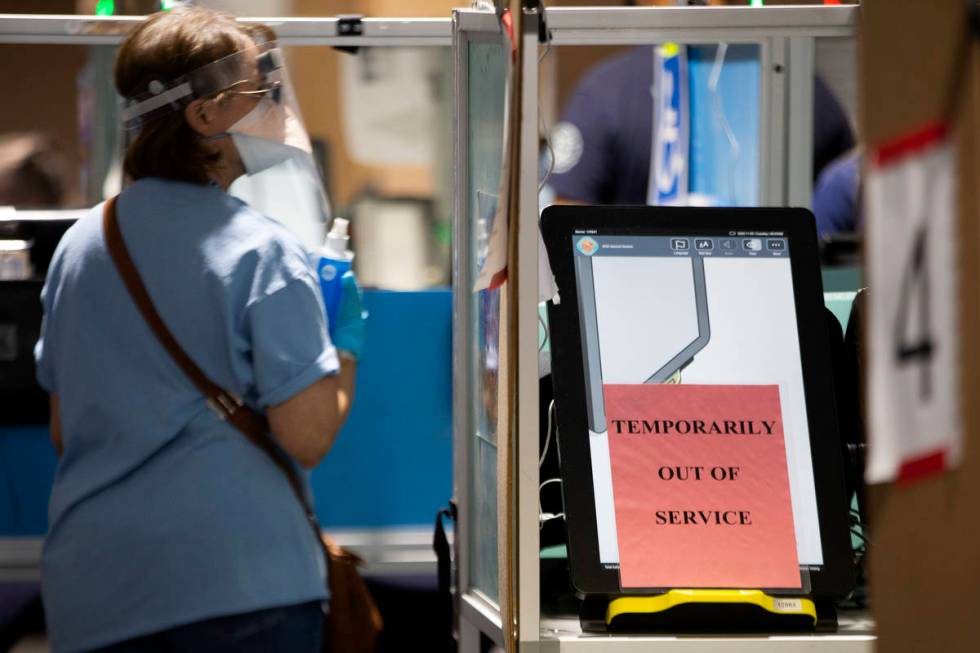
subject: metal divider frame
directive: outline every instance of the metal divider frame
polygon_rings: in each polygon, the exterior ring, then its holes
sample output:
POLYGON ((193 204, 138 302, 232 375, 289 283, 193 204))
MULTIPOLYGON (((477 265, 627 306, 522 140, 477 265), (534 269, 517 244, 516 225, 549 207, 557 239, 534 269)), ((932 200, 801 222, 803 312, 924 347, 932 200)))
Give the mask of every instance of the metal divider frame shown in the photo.
MULTIPOLYGON (((362 46, 368 47, 451 46, 451 20, 447 18, 365 18, 357 20, 362 30, 360 36, 341 35, 340 27, 342 19, 334 17, 240 17, 239 21, 247 23, 263 23, 275 28, 281 45, 362 46)), ((129 32, 146 18, 142 16, 111 16, 0 14, 0 44, 116 45, 121 43, 129 32)))
MULTIPOLYGON (((451 18, 365 18, 359 21, 363 32, 356 36, 341 36, 339 27, 342 21, 335 17, 242 17, 237 20, 247 23, 259 22, 270 25, 276 30, 280 44, 288 46, 443 47, 452 46, 451 18)), ((67 45, 90 46, 120 44, 134 27, 144 20, 145 16, 109 16, 0 14, 0 44, 67 45)), ((435 568, 431 545, 431 531, 427 526, 423 529, 400 529, 394 532, 377 529, 332 530, 331 534, 341 545, 354 547, 366 561, 368 573, 414 573, 435 568)), ((41 537, 0 537, 0 580, 37 580, 41 551, 41 537)), ((34 221, 76 219, 86 214, 88 210, 59 210, 19 211, 0 217, 0 220, 34 221)))
MULTIPOLYGON (((519 283, 518 367, 521 395, 515 408, 518 412, 517 475, 517 523, 513 525, 517 556, 512 570, 517 580, 518 639, 522 651, 535 646, 540 639, 539 609, 538 516, 537 504, 538 478, 538 339, 537 328, 538 181, 536 174, 526 174, 538 168, 538 59, 537 55, 539 14, 529 10, 524 17, 522 39, 525 54, 523 72, 525 86, 521 110, 520 196, 520 215, 511 229, 518 228, 519 283)), ((454 375, 457 398, 468 396, 471 362, 466 350, 470 338, 473 301, 469 245, 473 226, 468 222, 468 126, 467 117, 468 85, 467 46, 481 35, 499 35, 499 25, 495 14, 473 10, 455 10, 454 15, 455 110, 456 148, 454 266, 454 375)), ((504 644, 499 608, 470 587, 468 542, 474 536, 465 517, 457 525, 456 553, 457 557, 461 651, 479 651, 481 633, 497 644, 504 644)), ((468 465, 470 441, 468 429, 472 417, 468 400, 465 406, 456 400, 454 408, 454 479, 461 516, 469 506, 471 470, 468 465)))
POLYGON ((522 652, 538 650, 541 637, 540 616, 540 536, 539 513, 540 470, 539 407, 539 321, 538 304, 539 294, 538 257, 540 252, 539 203, 539 63, 538 48, 540 15, 529 9, 523 17, 523 88, 521 116, 520 183, 520 212, 518 224, 519 287, 518 370, 519 377, 517 463, 515 486, 517 490, 516 561, 518 628, 517 638, 522 652))

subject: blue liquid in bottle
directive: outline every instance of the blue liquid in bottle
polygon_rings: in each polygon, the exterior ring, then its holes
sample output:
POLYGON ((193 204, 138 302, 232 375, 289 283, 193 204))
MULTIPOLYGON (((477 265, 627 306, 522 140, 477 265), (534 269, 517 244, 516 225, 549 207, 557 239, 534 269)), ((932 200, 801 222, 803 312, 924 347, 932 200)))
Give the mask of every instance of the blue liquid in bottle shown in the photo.
POLYGON ((327 315, 328 329, 332 332, 336 322, 342 297, 342 290, 341 277, 350 270, 354 254, 349 248, 349 237, 348 233, 349 221, 339 217, 334 219, 330 231, 320 252, 320 257, 317 268, 318 275, 327 315))

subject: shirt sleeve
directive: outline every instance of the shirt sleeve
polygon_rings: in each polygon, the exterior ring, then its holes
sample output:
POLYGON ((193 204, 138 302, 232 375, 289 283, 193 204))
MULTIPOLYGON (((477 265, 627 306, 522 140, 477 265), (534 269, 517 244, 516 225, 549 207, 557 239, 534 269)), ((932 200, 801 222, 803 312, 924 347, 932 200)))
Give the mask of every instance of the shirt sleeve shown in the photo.
POLYGON ((339 368, 337 353, 327 334, 325 313, 318 289, 314 287, 312 279, 294 279, 286 285, 249 306, 247 318, 251 343, 255 385, 260 406, 265 407, 279 404, 291 398, 324 376, 335 374, 339 368))
POLYGON ((609 158, 612 148, 610 144, 611 120, 602 112, 609 99, 604 99, 591 78, 584 80, 575 92, 562 115, 562 119, 551 132, 554 166, 549 182, 558 197, 583 202, 602 203, 609 187, 609 175, 613 167, 609 158))

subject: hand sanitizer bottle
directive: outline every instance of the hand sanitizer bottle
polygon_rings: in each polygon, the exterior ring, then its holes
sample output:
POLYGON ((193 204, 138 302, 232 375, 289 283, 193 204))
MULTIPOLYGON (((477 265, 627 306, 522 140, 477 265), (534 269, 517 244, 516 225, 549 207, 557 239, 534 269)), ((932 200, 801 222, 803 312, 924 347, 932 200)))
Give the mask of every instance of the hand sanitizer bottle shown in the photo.
POLYGON ((338 217, 333 220, 331 228, 320 251, 320 257, 317 269, 328 321, 328 329, 332 330, 336 322, 337 315, 342 297, 341 276, 351 269, 354 253, 349 249, 348 220, 338 217))

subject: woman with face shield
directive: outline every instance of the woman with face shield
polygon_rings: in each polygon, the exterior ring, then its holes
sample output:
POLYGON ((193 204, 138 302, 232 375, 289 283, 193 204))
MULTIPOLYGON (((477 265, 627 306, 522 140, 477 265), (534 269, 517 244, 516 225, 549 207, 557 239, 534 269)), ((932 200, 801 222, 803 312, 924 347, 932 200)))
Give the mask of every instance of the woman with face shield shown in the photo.
POLYGON ((277 170, 310 211, 327 211, 306 136, 271 30, 240 25, 229 17, 201 9, 182 9, 150 17, 131 34, 120 50, 114 71, 117 89, 127 102, 122 115, 131 136, 124 165, 130 183, 117 198, 97 207, 68 231, 54 255, 42 298, 46 318, 36 352, 38 378, 51 394, 51 434, 60 459, 49 507, 49 529, 42 558, 42 585, 49 635, 54 651, 318 651, 326 603, 325 560, 295 492, 309 494, 305 473, 297 491, 281 468, 313 468, 327 453, 347 415, 353 395, 356 362, 363 348, 365 319, 354 277, 346 277, 338 320, 328 326, 317 279, 306 252, 292 233, 228 192, 235 180, 277 170), (133 276, 139 279, 166 332, 221 396, 208 398, 134 298, 133 276), (266 451, 243 434, 243 414, 266 426, 266 451), (133 262, 128 274, 120 258, 120 246, 133 262))

